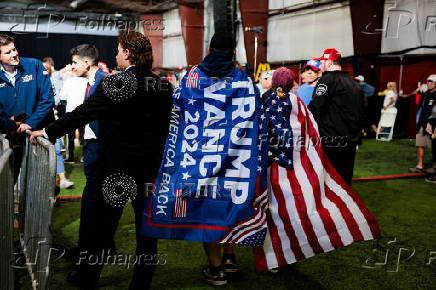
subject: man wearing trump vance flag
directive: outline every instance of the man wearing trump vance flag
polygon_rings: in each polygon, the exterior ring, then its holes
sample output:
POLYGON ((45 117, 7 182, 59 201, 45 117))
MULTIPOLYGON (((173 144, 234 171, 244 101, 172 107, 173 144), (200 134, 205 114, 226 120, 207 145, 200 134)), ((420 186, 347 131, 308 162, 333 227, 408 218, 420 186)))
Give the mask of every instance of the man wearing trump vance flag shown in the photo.
POLYGON ((283 69, 273 74, 279 76, 274 87, 274 92, 262 103, 247 73, 233 66, 234 45, 231 35, 216 33, 212 39, 209 53, 201 64, 190 69, 173 95, 173 106, 166 145, 154 193, 149 196, 144 212, 142 234, 149 237, 204 242, 209 264, 203 271, 204 278, 213 285, 227 285, 225 258, 221 261, 221 248, 219 244, 242 244, 253 246, 258 270, 271 269, 347 245, 352 242, 377 238, 379 234, 377 222, 350 187, 346 185, 330 164, 316 141, 319 137, 317 126, 310 113, 300 99, 290 92, 293 83, 291 71, 283 69))
POLYGON ((237 243, 255 246, 262 245, 266 231, 266 216, 265 211, 267 206, 266 175, 267 157, 267 141, 260 138, 267 138, 266 123, 258 113, 261 109, 260 99, 247 73, 235 67, 233 60, 235 46, 231 35, 223 33, 216 33, 211 40, 209 53, 201 64, 190 69, 173 95, 173 106, 166 145, 154 193, 149 199, 144 212, 142 235, 158 238, 187 240, 203 242, 210 265, 203 270, 204 278, 214 285, 223 285, 227 283, 225 272, 238 271, 230 243, 237 243), (225 255, 221 257, 221 243, 228 243, 224 248, 225 255))

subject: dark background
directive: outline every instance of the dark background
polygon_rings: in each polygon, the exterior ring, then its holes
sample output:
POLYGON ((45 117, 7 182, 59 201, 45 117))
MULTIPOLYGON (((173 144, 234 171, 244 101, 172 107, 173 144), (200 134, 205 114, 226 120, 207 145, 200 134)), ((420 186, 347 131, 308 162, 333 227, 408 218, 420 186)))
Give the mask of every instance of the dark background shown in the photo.
POLYGON ((45 57, 49 56, 53 58, 55 63, 55 68, 58 70, 64 67, 71 62, 70 49, 80 44, 86 43, 95 45, 99 51, 100 57, 100 61, 104 62, 112 69, 116 68, 116 64, 115 57, 117 53, 118 40, 116 36, 102 36, 79 34, 61 34, 51 33, 47 35, 46 33, 35 33, 15 34, 8 32, 0 32, 1 33, 5 33, 11 36, 15 39, 15 45, 21 57, 33 57, 41 60, 45 57))

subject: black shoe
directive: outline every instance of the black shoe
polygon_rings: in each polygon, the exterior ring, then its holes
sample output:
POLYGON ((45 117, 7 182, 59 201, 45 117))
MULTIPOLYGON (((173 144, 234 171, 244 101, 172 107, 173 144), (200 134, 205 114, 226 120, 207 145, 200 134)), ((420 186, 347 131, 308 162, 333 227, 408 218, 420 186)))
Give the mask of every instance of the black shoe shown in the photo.
POLYGON ((413 168, 409 168, 409 172, 414 173, 424 173, 424 169, 420 167, 411 167, 413 168))
POLYGON ((227 284, 227 278, 225 273, 222 267, 217 267, 207 266, 202 270, 202 274, 204 278, 204 279, 212 285, 217 286, 223 286, 227 284))
POLYGON ((237 273, 239 270, 239 266, 237 265, 235 256, 233 255, 224 254, 223 257, 222 265, 223 269, 226 274, 232 273, 237 273))
POLYGON ((432 183, 436 183, 436 175, 432 177, 430 177, 425 179, 426 181, 427 182, 432 183))

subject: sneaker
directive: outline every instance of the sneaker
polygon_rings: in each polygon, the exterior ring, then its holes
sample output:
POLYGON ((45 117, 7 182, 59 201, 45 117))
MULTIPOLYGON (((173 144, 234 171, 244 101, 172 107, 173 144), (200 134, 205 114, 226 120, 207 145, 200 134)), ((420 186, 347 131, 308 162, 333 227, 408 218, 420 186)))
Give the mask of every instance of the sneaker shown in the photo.
POLYGON ((273 274, 277 274, 279 272, 279 268, 271 268, 273 269, 269 269, 268 271, 273 274))
POLYGON ((225 273, 221 267, 217 267, 217 268, 209 266, 207 266, 202 270, 202 274, 204 278, 204 279, 212 285, 217 286, 222 286, 227 284, 227 278, 225 273))
POLYGON ((236 273, 239 271, 239 267, 236 262, 235 256, 233 255, 224 255, 223 258, 223 269, 226 274, 231 273, 236 273))
POLYGON ((435 167, 431 167, 425 170, 425 172, 429 174, 436 174, 436 168, 435 167))
POLYGON ((413 168, 409 168, 409 172, 414 173, 423 173, 424 171, 425 170, 421 167, 411 167, 413 168))
POLYGON ((60 188, 65 189, 69 189, 73 187, 74 186, 74 182, 71 181, 67 179, 63 179, 65 180, 61 180, 60 183, 60 188))
POLYGON ((436 184, 436 176, 432 176, 434 177, 430 177, 425 179, 427 181, 425 182, 434 183, 436 184))

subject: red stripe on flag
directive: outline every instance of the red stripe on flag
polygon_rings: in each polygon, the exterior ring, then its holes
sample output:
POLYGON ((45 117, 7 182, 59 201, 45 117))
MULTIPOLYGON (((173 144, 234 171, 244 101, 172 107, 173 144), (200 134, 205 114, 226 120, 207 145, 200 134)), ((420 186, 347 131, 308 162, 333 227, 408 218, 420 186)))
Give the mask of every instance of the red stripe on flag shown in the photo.
POLYGON ((267 269, 268 269, 267 262, 265 254, 263 247, 253 247, 253 251, 255 256, 256 263, 256 267, 257 271, 261 271, 267 269))
MULTIPOLYGON (((264 189, 261 191, 259 191, 260 183, 260 176, 257 176, 256 184, 256 188, 255 192, 256 196, 253 202, 253 207, 256 207, 256 209, 251 217, 239 222, 236 226, 234 226, 232 230, 221 238, 219 242, 233 242, 237 239, 234 238, 239 235, 239 233, 248 227, 257 224, 264 225, 263 219, 265 219, 265 214, 266 208, 265 208, 268 204, 267 202, 268 196, 264 189), (260 213, 259 217, 255 217, 260 213)), ((245 233, 249 231, 243 232, 245 233)))
POLYGON ((282 266, 288 264, 284 256, 282 244, 280 239, 278 233, 277 229, 270 212, 268 210, 267 214, 268 228, 270 232, 271 241, 274 252, 277 260, 278 266, 282 266))
POLYGON ((335 180, 337 184, 343 188, 352 199, 364 216, 370 228, 373 238, 376 239, 380 237, 381 235, 378 223, 376 219, 355 192, 340 176, 331 164, 329 160, 326 157, 326 163, 324 165, 331 176, 333 180, 335 180))
POLYGON ((335 224, 328 210, 323 207, 321 200, 321 186, 319 182, 319 178, 314 169, 311 161, 307 155, 306 146, 306 131, 305 120, 307 120, 302 113, 300 109, 302 104, 299 104, 298 115, 298 120, 301 125, 301 138, 302 142, 300 156, 302 165, 305 171, 313 190, 317 211, 324 225, 326 231, 333 246, 333 247, 338 248, 344 246, 335 224))
POLYGON ((294 253, 297 260, 300 260, 305 258, 294 230, 287 211, 286 210, 286 206, 279 206, 286 204, 286 200, 284 196, 283 192, 280 186, 278 171, 278 166, 276 163, 272 163, 271 168, 271 183, 273 190, 274 195, 277 200, 278 206, 278 212, 279 216, 283 222, 285 232, 288 237, 290 242, 290 246, 294 253))
POLYGON ((307 214, 307 209, 302 191, 301 190, 301 186, 295 174, 294 170, 286 169, 287 173, 288 179, 292 192, 294 196, 294 200, 296 200, 295 204, 297 209, 298 215, 300 218, 301 224, 305 233, 306 233, 307 239, 315 254, 322 253, 325 252, 320 245, 317 237, 313 229, 313 226, 307 214))
POLYGON ((326 197, 336 205, 336 206, 340 211, 342 216, 345 221, 354 241, 360 241, 364 240, 364 238, 354 217, 343 200, 339 197, 327 186, 325 186, 326 197))
MULTIPOLYGON (((380 238, 380 230, 377 222, 375 218, 371 213, 368 208, 364 205, 362 200, 358 197, 354 190, 342 179, 323 152, 321 144, 318 146, 314 146, 319 155, 325 169, 336 183, 343 188, 356 204, 364 216, 370 228, 373 238, 380 238)), ((319 138, 318 132, 315 130, 314 125, 311 118, 308 117, 307 120, 308 129, 310 136, 316 136, 319 138)), ((305 110, 307 115, 310 116, 307 108, 303 106, 305 110)))

